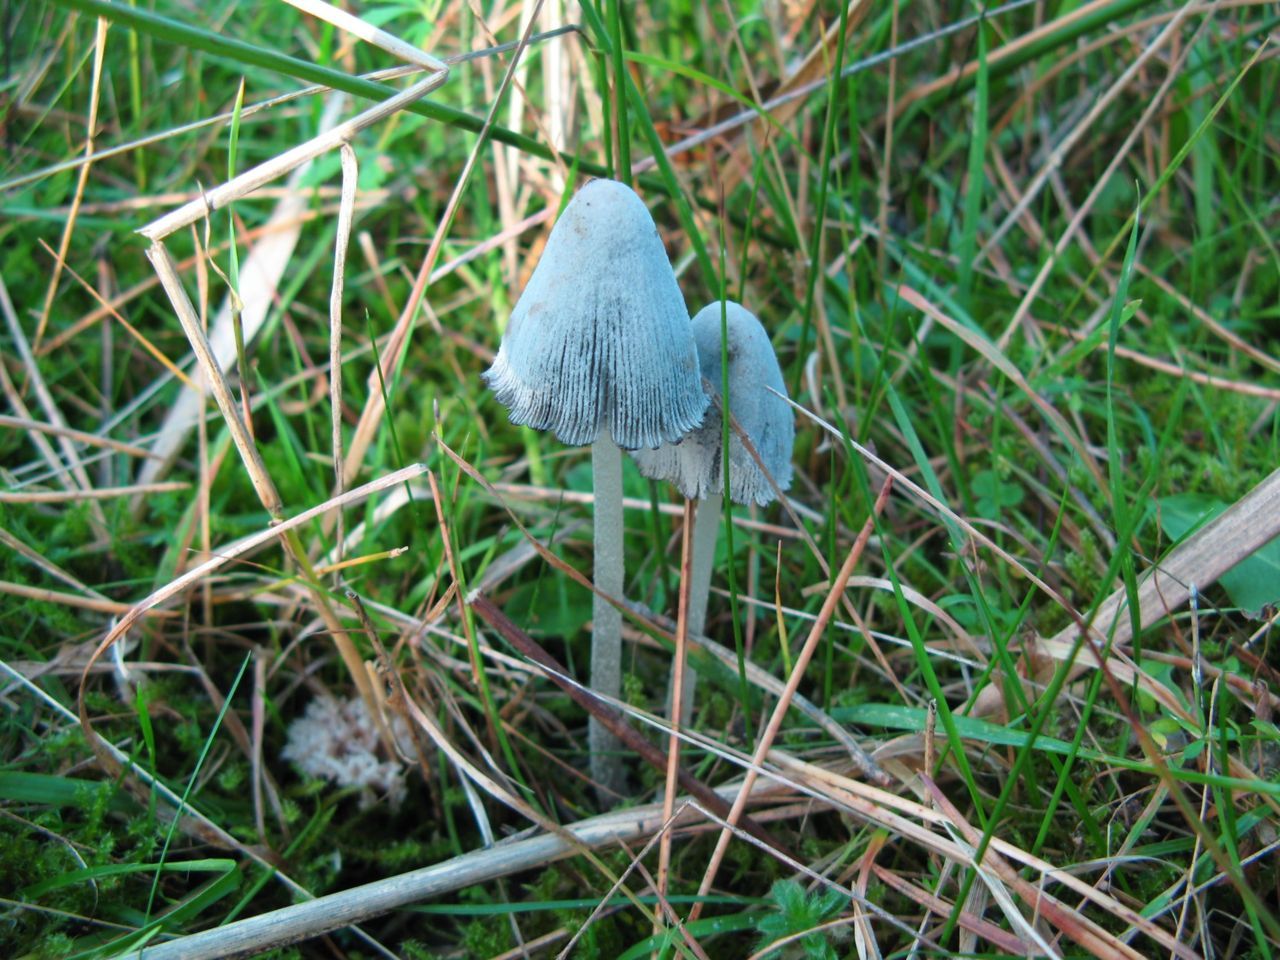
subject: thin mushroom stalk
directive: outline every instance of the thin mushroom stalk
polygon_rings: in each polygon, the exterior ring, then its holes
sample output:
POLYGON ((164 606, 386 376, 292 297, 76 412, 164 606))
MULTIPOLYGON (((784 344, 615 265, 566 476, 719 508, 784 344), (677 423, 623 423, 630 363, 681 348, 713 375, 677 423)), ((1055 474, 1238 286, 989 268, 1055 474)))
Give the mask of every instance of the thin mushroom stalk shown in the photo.
MULTIPOLYGON (((620 449, 606 433, 602 433, 592 445, 592 464, 595 505, 593 532, 594 581, 597 588, 608 596, 623 598, 624 586, 622 455, 620 449)), ((589 684, 592 690, 617 698, 621 690, 621 643, 622 613, 599 593, 592 593, 592 647, 589 684)), ((592 776, 605 788, 615 792, 622 786, 620 765, 611 758, 620 748, 619 739, 592 715, 588 725, 588 745, 592 761, 592 776)))
POLYGON ((695 515, 690 578, 691 582, 690 591, 691 598, 701 598, 700 602, 693 602, 689 611, 689 633, 694 636, 704 635, 709 592, 721 519, 723 498, 720 493, 709 494, 698 503, 695 515))
MULTIPOLYGON (((765 506, 775 498, 775 489, 787 490, 792 478, 791 454, 794 443, 794 422, 780 368, 768 335, 756 317, 735 301, 724 301, 705 306, 692 320, 701 373, 716 398, 722 396, 726 368, 729 411, 760 457, 759 463, 736 433, 730 433, 728 449, 729 497, 734 503, 765 506)), ((644 476, 672 482, 686 498, 699 500, 693 536, 689 612, 689 633, 696 636, 705 633, 705 623, 724 489, 724 424, 721 411, 713 403, 701 427, 677 443, 632 453, 644 476)), ((680 714, 691 718, 696 674, 690 669, 686 674, 680 714)))
MULTIPOLYGON (((723 497, 717 492, 697 502, 692 537, 692 551, 689 580, 688 632, 690 636, 699 637, 704 636, 710 587, 720 526, 723 497)), ((691 720, 697 676, 697 670, 686 663, 681 695, 680 713, 686 724, 691 720)), ((667 709, 668 716, 675 717, 673 699, 675 687, 673 677, 669 687, 667 709)))
MULTIPOLYGON (((594 576, 598 590, 620 602, 624 597, 621 449, 655 448, 677 440, 699 426, 709 402, 701 387, 697 354, 687 309, 654 222, 643 202, 629 187, 611 180, 591 180, 574 196, 552 230, 540 260, 514 308, 495 361, 483 377, 515 423, 553 432, 563 444, 591 445, 595 491, 594 576)), ((606 598, 597 595, 593 603, 592 688, 603 696, 617 699, 621 692, 621 615, 606 598)), ((625 789, 624 769, 618 741, 593 717, 589 722, 590 768, 604 803, 625 789)))

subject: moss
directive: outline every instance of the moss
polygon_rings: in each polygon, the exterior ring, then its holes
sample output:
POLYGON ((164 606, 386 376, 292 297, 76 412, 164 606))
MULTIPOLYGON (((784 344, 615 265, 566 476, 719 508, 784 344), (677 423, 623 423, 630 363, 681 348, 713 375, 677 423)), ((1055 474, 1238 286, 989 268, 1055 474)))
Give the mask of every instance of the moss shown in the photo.
POLYGON ((465 924, 462 929, 461 944, 467 956, 493 956, 508 951, 516 944, 509 924, 505 919, 500 921, 493 918, 477 918, 465 924))
POLYGON ((408 960, 440 960, 441 955, 431 950, 419 940, 410 938, 402 941, 398 944, 399 951, 408 960))
POLYGON ((58 931, 45 931, 34 944, 31 955, 32 960, 63 960, 75 952, 76 942, 69 936, 58 931))

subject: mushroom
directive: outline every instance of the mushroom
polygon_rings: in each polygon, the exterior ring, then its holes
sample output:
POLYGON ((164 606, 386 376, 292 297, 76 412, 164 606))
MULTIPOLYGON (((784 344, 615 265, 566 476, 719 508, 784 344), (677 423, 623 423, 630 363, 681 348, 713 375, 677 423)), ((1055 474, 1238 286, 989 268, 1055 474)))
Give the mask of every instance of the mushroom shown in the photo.
MULTIPOLYGON (((726 300, 703 307, 692 321, 702 374, 718 401, 724 393, 722 374, 727 369, 728 403, 732 416, 759 456, 759 464, 734 430, 728 431, 729 495, 732 502, 763 506, 775 499, 775 488, 786 491, 792 479, 791 455, 794 442, 794 424, 781 371, 769 337, 757 318, 738 303, 726 300)), ((687 498, 700 500, 694 519, 687 634, 697 637, 703 633, 723 495, 724 425, 719 404, 711 406, 701 427, 676 443, 632 453, 643 476, 672 482, 687 498)), ((690 717, 696 674, 690 670, 685 680, 680 715, 690 717)))
MULTIPOLYGON (((601 179, 588 182, 570 201, 550 234, 540 260, 514 308, 495 361, 482 376, 515 423, 550 431, 568 445, 591 444, 595 507, 594 534, 594 581, 599 592, 621 600, 623 593, 623 543, 621 449, 653 448, 678 440, 700 424, 709 402, 701 387, 696 350, 686 306, 652 217, 639 197, 621 182, 601 179)), ((594 596, 590 687, 601 695, 618 698, 621 678, 621 613, 598 593, 594 596)), ((592 717, 589 728, 592 775, 605 790, 618 790, 624 782, 617 741, 592 717)))

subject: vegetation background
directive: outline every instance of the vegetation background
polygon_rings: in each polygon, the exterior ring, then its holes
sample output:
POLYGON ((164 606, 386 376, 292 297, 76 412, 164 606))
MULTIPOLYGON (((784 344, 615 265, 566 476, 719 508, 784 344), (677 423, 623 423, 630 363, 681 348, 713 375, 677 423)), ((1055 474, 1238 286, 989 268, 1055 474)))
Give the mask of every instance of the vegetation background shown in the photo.
MULTIPOLYGON (((1020 0, 1007 4, 772 2, 621 5, 390 0, 345 8, 451 67, 428 96, 351 136, 345 171, 338 144, 164 240, 231 388, 219 407, 136 230, 249 169, 272 161, 416 79, 358 80, 401 61, 328 21, 280 3, 18 0, 5 4, 0 165, 0 487, 0 954, 17 957, 105 957, 476 851, 535 822, 575 823, 599 812, 582 755, 587 714, 457 599, 475 586, 578 676, 585 678, 590 592, 590 485, 587 454, 509 424, 479 381, 560 205, 589 173, 630 178, 653 210, 692 310, 727 294, 763 318, 799 406, 794 511, 734 509, 718 562, 707 634, 783 681, 811 630, 819 645, 799 691, 875 756, 889 786, 873 790, 830 731, 792 708, 751 812, 789 852, 789 860, 736 837, 710 895, 683 933, 662 917, 648 837, 510 871, 272 956, 724 956, 1271 956, 1280 942, 1276 621, 1280 450, 1280 75, 1275 4, 1250 0, 1020 0), (819 614, 861 529, 872 532, 832 618, 819 614), (382 480, 371 496, 332 509, 342 456, 347 490, 382 480), (334 264, 347 213, 354 227, 346 264, 334 264), (277 537, 275 521, 328 505, 277 537), (871 505, 888 476, 894 491, 878 516, 871 505)), ((629 712, 656 744, 663 698, 681 568, 678 496, 628 470, 629 712)), ((707 784, 732 784, 777 700, 731 666, 705 670, 685 765, 707 784)), ((717 834, 690 827, 675 838, 667 902, 687 919, 717 834)), ((664 775, 628 755, 635 824, 651 823, 664 775)))

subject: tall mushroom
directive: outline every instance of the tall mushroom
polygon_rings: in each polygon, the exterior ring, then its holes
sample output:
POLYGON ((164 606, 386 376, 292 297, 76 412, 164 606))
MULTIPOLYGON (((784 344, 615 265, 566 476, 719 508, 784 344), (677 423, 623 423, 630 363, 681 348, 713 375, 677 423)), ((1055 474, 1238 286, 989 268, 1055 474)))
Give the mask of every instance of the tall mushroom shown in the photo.
MULTIPOLYGON (((621 449, 653 448, 678 440, 700 424, 708 404, 698 374, 698 359, 686 306, 655 225, 642 200, 628 187, 613 180, 591 180, 575 195, 552 230, 540 260, 513 311, 496 358, 483 377, 514 423, 552 431, 561 442, 572 445, 591 444, 595 505, 594 536, 594 578, 597 589, 617 599, 623 596, 623 542, 621 449)), ((604 696, 619 697, 621 676, 621 613, 598 594, 594 597, 590 687, 604 696)), ((588 728, 592 775, 605 789, 618 790, 624 780, 617 742, 593 717, 588 728)))
MULTIPOLYGON (((768 335, 756 317, 735 301, 706 305, 692 320, 702 376, 711 386, 718 402, 723 395, 722 360, 727 360, 729 410, 769 473, 767 477, 734 430, 729 431, 729 498, 736 503, 766 505, 775 498, 773 482, 781 490, 788 489, 792 476, 791 455, 794 442, 794 422, 778 362, 768 335), (726 335, 722 354, 722 321, 726 335)), ((718 404, 709 410, 701 427, 677 443, 632 453, 643 476, 671 482, 688 498, 700 500, 694 522, 687 634, 695 636, 703 634, 724 488, 723 471, 723 421, 718 404)), ((680 714, 690 718, 696 675, 691 670, 685 678, 680 714)))

